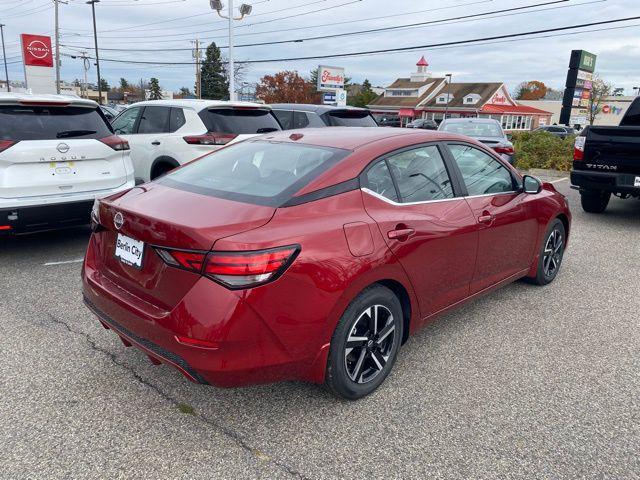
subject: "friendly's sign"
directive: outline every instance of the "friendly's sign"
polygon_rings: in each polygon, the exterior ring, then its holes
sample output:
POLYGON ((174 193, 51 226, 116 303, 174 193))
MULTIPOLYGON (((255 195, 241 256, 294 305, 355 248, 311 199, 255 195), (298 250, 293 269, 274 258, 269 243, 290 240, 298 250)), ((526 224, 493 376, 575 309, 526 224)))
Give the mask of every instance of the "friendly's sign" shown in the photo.
POLYGON ((345 79, 344 68, 320 65, 318 68, 317 83, 317 91, 333 91, 344 88, 345 79))
POLYGON ((52 52, 51 37, 39 35, 23 34, 21 36, 24 64, 26 66, 35 66, 52 68, 54 65, 54 61, 52 52))

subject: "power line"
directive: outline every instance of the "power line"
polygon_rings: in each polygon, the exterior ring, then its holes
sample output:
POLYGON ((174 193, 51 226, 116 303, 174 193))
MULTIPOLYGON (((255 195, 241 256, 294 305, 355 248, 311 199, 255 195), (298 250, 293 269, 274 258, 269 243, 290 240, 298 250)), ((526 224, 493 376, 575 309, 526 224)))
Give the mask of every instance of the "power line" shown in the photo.
MULTIPOLYGON (((595 26, 631 21, 640 19, 640 15, 634 17, 630 17, 559 27, 485 37, 463 40, 445 42, 411 46, 382 49, 336 54, 329 54, 310 56, 247 60, 238 63, 249 64, 266 63, 338 58, 342 58, 385 53, 400 52, 458 45, 467 45, 480 42, 529 36, 595 26)), ((164 62, 142 61, 119 59, 101 59, 104 61, 120 63, 147 64, 152 65, 193 65, 193 62, 164 62)))
MULTIPOLYGON (((522 12, 525 10, 533 8, 566 3, 572 0, 555 0, 531 5, 497 10, 486 12, 453 17, 443 19, 420 22, 348 32, 310 37, 299 38, 242 44, 237 45, 234 47, 250 47, 311 41, 380 32, 384 31, 422 27, 447 22, 454 22, 460 20, 471 20, 477 18, 485 17, 490 15, 503 14, 493 18, 516 15, 530 12, 522 12)), ((189 48, 176 48, 150 49, 136 48, 133 52, 158 52, 181 51, 189 51, 193 49, 189 48)), ((557 6, 536 11, 542 11, 561 8, 568 8, 580 6, 587 4, 605 2, 608 0, 592 0, 592 1, 576 4, 557 6)), ((119 51, 132 52, 131 48, 102 48, 102 50, 109 51, 119 51)), ((67 44, 68 47, 81 48, 86 49, 91 47, 84 47, 79 45, 67 44)), ((219 46, 217 47, 224 50, 227 46, 219 46)))

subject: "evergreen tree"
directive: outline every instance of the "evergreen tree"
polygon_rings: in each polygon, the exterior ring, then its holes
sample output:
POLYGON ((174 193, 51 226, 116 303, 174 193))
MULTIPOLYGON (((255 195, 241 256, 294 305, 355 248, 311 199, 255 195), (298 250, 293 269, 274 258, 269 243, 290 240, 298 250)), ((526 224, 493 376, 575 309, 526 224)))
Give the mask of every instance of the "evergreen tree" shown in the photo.
POLYGON ((105 78, 101 78, 100 82, 101 90, 104 92, 108 92, 110 88, 108 83, 105 78))
POLYGON ((119 84, 120 82, 120 88, 122 92, 123 92, 129 88, 130 88, 130 85, 128 81, 124 78, 120 78, 119 84))
POLYGON ((223 64, 220 50, 216 45, 214 41, 207 48, 205 58, 202 64, 201 72, 202 92, 202 98, 219 100, 224 99, 228 99, 229 82, 225 76, 225 68, 223 64))
POLYGON ((160 100, 163 98, 162 95, 162 91, 157 78, 151 78, 150 81, 150 90, 149 99, 152 100, 160 100))

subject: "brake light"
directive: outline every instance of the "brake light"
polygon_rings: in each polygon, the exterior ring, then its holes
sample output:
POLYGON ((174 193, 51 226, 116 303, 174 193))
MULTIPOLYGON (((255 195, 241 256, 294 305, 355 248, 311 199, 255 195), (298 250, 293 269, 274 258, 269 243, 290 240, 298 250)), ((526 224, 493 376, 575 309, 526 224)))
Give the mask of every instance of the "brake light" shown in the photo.
POLYGON ((235 134, 207 133, 203 135, 199 135, 187 136, 183 137, 186 143, 193 145, 224 145, 228 143, 238 136, 235 134))
POLYGON ((6 150, 12 146, 17 143, 17 142, 9 140, 0 140, 0 152, 2 152, 6 150))
POLYGON ((130 146, 128 142, 124 139, 116 135, 112 135, 107 137, 100 139, 101 142, 108 146, 117 151, 121 151, 130 150, 130 146))
POLYGON ((202 274, 230 289, 240 289, 254 287, 274 280, 283 273, 296 257, 300 250, 298 245, 281 247, 256 251, 210 252, 199 252, 157 248, 156 251, 163 261, 171 266, 202 274))
POLYGON ((579 136, 575 138, 574 147, 574 153, 573 157, 574 161, 582 161, 584 158, 584 152, 586 141, 586 136, 579 136))
POLYGON ((230 288, 247 288, 259 285, 273 280, 283 273, 296 257, 300 249, 297 245, 257 251, 235 252, 212 252, 208 255, 204 271, 204 275, 230 288))
POLYGON ((496 153, 501 154, 505 154, 510 155, 514 154, 514 148, 511 146, 497 146, 493 147, 493 149, 496 153))

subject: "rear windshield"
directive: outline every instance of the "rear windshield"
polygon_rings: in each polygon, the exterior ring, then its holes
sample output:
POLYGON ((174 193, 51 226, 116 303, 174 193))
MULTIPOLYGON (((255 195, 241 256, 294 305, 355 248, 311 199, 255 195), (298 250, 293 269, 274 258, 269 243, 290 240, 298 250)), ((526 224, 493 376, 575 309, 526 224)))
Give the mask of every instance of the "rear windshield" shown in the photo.
POLYGON ((369 112, 363 111, 335 110, 337 111, 331 111, 325 114, 330 126, 364 127, 374 127, 378 126, 376 122, 369 112))
POLYGON ((479 138, 486 137, 504 137, 504 133, 498 124, 491 122, 446 122, 439 127, 441 131, 479 138))
POLYGON ((216 108, 203 111, 199 114, 209 132, 239 134, 257 134, 280 130, 280 125, 271 111, 267 109, 261 109, 255 108, 249 109, 227 108, 216 108))
POLYGON ((5 105, 0 107, 0 139, 17 141, 26 140, 47 140, 67 138, 103 138, 113 134, 108 124, 98 112, 96 108, 78 107, 5 105))
POLYGON ((269 206, 277 207, 285 203, 299 190, 320 174, 348 155, 349 151, 338 149, 295 144, 260 141, 238 143, 222 149, 172 172, 156 181, 173 187, 226 199, 269 206))

